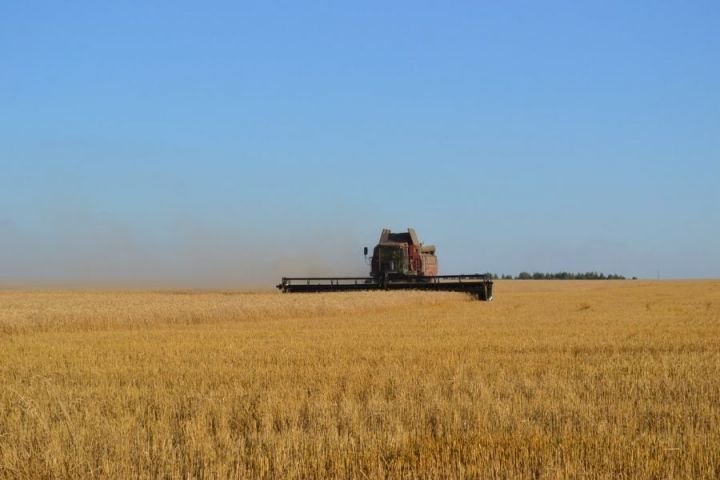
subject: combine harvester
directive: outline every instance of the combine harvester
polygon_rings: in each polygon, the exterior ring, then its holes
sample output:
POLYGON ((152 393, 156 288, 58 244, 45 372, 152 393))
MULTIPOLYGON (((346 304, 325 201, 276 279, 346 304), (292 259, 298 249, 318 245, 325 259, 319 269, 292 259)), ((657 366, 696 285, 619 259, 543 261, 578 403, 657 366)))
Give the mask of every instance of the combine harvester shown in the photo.
MULTIPOLYGON (((437 275, 438 264, 434 246, 424 245, 419 242, 415 230, 410 227, 406 233, 393 233, 388 229, 383 229, 379 243, 375 246, 370 262, 371 268, 370 277, 283 277, 277 288, 286 293, 328 292, 366 290, 422 290, 463 292, 471 294, 480 300, 492 300, 493 283, 491 278, 485 275, 475 274, 449 275, 437 275)), ((364 253, 367 259, 368 249, 365 246, 364 253)))

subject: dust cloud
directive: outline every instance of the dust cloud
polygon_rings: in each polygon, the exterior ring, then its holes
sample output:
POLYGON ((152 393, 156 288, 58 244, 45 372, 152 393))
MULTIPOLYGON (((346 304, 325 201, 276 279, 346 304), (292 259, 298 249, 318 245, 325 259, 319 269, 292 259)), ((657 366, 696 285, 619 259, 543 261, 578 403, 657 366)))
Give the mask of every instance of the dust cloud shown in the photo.
POLYGON ((362 254, 363 243, 348 229, 337 228, 327 229, 315 227, 295 237, 266 229, 209 227, 205 224, 164 225, 149 231, 143 231, 103 215, 91 218, 55 219, 39 226, 20 225, 7 219, 0 222, 0 288, 120 288, 271 289, 285 276, 363 276, 369 271, 362 254), (64 222, 61 228, 54 224, 64 222))

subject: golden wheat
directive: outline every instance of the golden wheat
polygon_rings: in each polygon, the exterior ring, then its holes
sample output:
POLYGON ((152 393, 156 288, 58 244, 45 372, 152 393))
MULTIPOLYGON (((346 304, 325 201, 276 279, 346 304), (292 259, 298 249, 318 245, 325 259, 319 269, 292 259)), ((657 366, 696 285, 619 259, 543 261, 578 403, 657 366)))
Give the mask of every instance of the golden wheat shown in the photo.
POLYGON ((720 282, 497 281, 495 302, 478 302, 459 294, 408 292, 288 295, 259 292, 0 292, 0 478, 172 477, 295 478, 579 478, 720 478, 720 282))

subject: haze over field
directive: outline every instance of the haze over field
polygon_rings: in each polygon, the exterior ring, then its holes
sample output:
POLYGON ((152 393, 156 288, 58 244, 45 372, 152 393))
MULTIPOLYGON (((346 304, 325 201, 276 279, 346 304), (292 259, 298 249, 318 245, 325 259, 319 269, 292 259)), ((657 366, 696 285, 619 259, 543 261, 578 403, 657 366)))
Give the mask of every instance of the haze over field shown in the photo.
POLYGON ((366 2, 356 6, 301 2, 115 2, 3 2, 0 8, 0 286, 269 287, 283 274, 362 274, 367 272, 360 251, 376 242, 381 228, 416 228, 422 240, 438 245, 441 272, 598 271, 650 278, 718 277, 720 270, 717 242, 720 237, 720 39, 719 2, 462 2, 450 4, 366 2))

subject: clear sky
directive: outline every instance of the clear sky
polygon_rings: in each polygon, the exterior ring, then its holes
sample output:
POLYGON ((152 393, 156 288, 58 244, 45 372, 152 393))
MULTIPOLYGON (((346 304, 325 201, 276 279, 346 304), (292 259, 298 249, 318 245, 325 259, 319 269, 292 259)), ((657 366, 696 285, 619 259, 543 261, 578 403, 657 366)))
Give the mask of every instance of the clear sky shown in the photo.
POLYGON ((374 2, 9 1, 0 2, 0 285, 268 286, 282 274, 364 274, 362 247, 374 245, 383 226, 401 230, 413 225, 424 242, 437 244, 441 272, 599 271, 654 278, 720 277, 720 1, 374 2))

